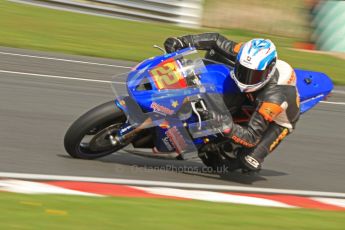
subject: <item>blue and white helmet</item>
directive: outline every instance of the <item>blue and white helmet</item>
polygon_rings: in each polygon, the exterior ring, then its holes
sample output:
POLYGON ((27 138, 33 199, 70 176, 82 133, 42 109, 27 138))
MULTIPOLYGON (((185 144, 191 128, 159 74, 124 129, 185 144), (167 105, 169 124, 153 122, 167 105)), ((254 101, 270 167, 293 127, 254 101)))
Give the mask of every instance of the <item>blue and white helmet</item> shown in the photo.
POLYGON ((275 65, 277 58, 277 53, 275 45, 271 41, 267 39, 253 39, 242 45, 242 46, 237 56, 235 66, 231 72, 231 76, 242 92, 253 92, 258 90, 262 88, 271 78, 276 69, 275 65))

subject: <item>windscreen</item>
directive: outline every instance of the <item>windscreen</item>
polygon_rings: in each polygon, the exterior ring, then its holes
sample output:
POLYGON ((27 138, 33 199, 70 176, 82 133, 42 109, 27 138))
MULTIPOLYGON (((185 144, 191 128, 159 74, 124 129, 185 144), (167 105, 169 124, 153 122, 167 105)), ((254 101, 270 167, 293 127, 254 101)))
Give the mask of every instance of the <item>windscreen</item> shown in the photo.
POLYGON ((203 61, 199 56, 197 51, 193 49, 189 49, 184 52, 169 56, 159 59, 147 60, 139 64, 130 71, 113 77, 113 89, 116 95, 119 95, 120 90, 122 93, 123 87, 117 83, 125 80, 127 80, 127 85, 133 90, 138 88, 143 89, 140 85, 147 83, 151 83, 154 90, 166 90, 181 89, 196 85, 198 83, 192 81, 197 79, 197 75, 201 75, 207 71, 203 61))

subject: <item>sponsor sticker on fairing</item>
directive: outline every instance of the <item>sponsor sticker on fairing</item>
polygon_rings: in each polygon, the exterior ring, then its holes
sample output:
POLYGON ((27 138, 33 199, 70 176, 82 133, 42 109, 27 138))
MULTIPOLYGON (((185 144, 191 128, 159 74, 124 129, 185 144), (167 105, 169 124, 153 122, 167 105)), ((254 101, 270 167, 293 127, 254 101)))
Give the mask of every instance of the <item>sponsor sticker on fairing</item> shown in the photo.
POLYGON ((153 102, 150 107, 156 112, 168 115, 173 115, 174 113, 174 111, 164 106, 157 104, 159 103, 153 102))
POLYGON ((185 148, 186 150, 187 144, 184 139, 180 132, 177 128, 178 127, 174 126, 173 127, 167 130, 166 133, 166 134, 174 146, 176 150, 176 152, 181 153, 182 153, 185 148))

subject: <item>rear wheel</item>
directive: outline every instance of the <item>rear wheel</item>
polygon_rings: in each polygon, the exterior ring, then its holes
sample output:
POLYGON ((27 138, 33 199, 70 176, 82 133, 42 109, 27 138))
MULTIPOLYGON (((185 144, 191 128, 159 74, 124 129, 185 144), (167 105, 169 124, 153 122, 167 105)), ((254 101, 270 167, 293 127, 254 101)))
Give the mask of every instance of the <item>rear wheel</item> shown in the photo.
POLYGON ((199 157, 206 166, 210 167, 214 170, 218 172, 226 173, 229 170, 231 170, 231 164, 236 160, 228 155, 230 154, 233 150, 231 143, 229 141, 225 141, 225 142, 217 144, 217 148, 215 149, 211 149, 208 151, 201 152, 199 153, 199 157))
POLYGON ((219 170, 225 166, 226 160, 222 158, 223 157, 219 154, 215 152, 204 152, 200 154, 199 153, 199 157, 206 166, 211 167, 214 171, 219 170))
POLYGON ((113 145, 109 139, 110 135, 115 135, 122 125, 126 120, 126 117, 122 111, 115 105, 114 101, 110 101, 92 109, 79 118, 73 123, 65 134, 64 143, 65 148, 69 155, 75 158, 86 159, 94 159, 105 156, 117 151, 125 146, 122 145, 113 145))

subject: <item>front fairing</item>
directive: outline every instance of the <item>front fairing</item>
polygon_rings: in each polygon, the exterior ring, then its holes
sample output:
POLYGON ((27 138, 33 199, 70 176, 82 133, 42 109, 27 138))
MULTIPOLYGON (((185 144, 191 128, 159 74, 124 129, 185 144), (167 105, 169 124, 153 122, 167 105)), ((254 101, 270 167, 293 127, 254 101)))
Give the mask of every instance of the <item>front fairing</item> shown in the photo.
MULTIPOLYGON (((191 75, 196 75, 201 76, 208 73, 203 61, 199 57, 195 49, 188 48, 179 52, 156 57, 145 61, 135 67, 132 71, 128 73, 126 84, 127 84, 127 94, 137 102, 143 110, 147 112, 152 111, 152 102, 161 103, 164 101, 164 106, 171 110, 177 111, 183 103, 186 96, 194 94, 200 87, 204 87, 199 81, 197 87, 196 84, 191 85, 190 79, 191 75)), ((112 84, 116 95, 123 95, 123 89, 121 94, 117 93, 120 91, 118 84, 112 84)), ((113 81, 118 83, 118 80, 113 81)), ((117 79, 120 77, 116 76, 117 79)))

